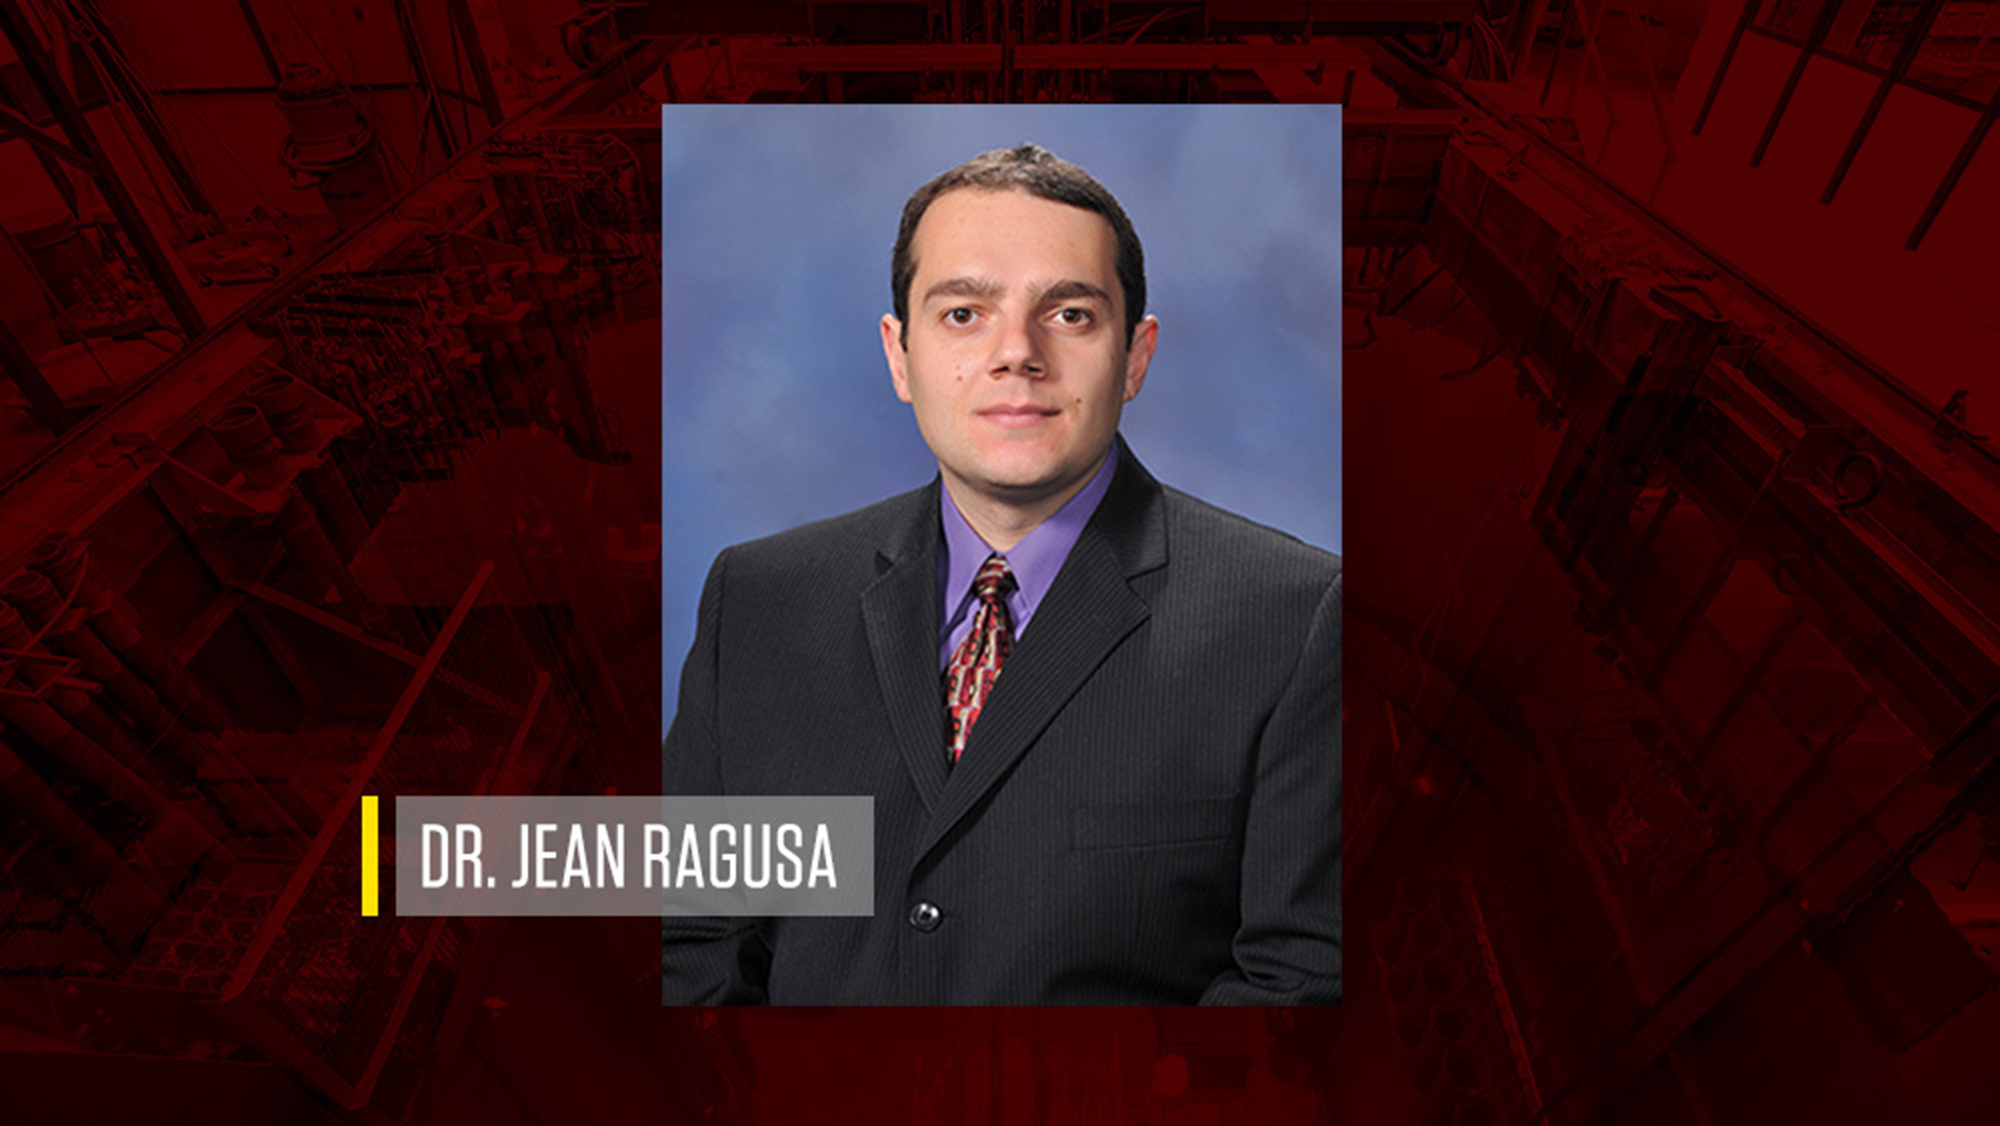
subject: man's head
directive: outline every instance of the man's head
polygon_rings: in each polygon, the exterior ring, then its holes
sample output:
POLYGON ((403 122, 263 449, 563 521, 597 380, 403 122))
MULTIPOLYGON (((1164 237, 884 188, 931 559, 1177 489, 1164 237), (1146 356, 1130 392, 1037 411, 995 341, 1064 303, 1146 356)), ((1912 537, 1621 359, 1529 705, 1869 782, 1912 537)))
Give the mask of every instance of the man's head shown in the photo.
POLYGON ((1016 191, 1097 213, 1108 223, 1115 238, 1116 271, 1124 297, 1124 328, 1128 342, 1145 313, 1146 291, 1143 251, 1139 236, 1116 198, 1087 172, 1038 145, 1026 144, 1012 148, 987 151, 943 172, 914 192, 904 206, 892 257, 892 302, 896 317, 907 325, 911 285, 917 268, 914 247, 917 230, 926 212, 939 197, 952 190, 1016 191))
POLYGON ((1117 200, 1084 171, 1032 145, 986 153, 940 175, 913 195, 905 207, 891 271, 896 313, 881 318, 883 345, 899 399, 912 404, 921 430, 961 508, 971 499, 1045 516, 1086 482, 1114 440, 1123 404, 1138 394, 1157 341, 1157 321, 1144 315, 1143 259, 1137 237, 1117 200))

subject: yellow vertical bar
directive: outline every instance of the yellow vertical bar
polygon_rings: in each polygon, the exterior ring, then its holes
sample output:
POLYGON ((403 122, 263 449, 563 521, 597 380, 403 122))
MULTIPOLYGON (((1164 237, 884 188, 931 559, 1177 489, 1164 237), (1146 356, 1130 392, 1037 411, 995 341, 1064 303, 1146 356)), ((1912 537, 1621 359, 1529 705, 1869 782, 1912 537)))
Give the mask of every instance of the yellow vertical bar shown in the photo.
POLYGON ((361 914, 365 917, 379 916, 379 798, 375 795, 364 795, 361 799, 361 914))

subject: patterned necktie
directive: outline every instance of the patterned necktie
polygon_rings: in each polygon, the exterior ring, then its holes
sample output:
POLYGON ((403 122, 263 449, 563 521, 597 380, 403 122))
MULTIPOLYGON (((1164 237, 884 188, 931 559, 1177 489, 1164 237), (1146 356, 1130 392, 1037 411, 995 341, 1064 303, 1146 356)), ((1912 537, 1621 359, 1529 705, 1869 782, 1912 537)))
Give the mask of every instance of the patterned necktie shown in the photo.
POLYGON ((974 581, 974 592, 978 600, 972 630, 953 653, 943 675, 948 727, 948 750, 951 763, 958 762, 973 726, 1011 648, 1014 633, 1005 597, 1018 586, 1005 559, 996 553, 988 558, 974 581))

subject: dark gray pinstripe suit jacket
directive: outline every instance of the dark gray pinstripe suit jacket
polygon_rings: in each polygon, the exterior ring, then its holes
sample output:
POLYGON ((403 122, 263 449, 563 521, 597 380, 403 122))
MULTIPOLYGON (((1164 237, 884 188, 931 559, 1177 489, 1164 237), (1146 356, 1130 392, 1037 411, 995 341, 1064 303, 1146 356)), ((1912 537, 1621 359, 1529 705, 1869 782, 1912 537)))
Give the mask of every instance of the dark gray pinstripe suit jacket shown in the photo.
POLYGON ((947 768, 937 644, 938 484, 723 552, 708 578, 663 763, 666 794, 872 795, 876 819, 876 912, 872 918, 670 919, 664 923, 663 1000, 670 1004, 1301 1004, 1338 1002, 1342 988, 1339 885, 1341 584, 1339 558, 1158 484, 1126 449, 1112 484, 998 678, 959 766, 947 768), (911 918, 923 902, 940 909, 935 919, 911 918))

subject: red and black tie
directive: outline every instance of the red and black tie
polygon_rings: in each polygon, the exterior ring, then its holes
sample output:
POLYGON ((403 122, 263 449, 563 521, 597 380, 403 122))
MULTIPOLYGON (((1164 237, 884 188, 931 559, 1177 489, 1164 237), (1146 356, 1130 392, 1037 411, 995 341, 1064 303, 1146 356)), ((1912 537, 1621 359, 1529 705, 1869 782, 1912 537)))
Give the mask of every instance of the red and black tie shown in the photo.
POLYGON ((954 651, 943 675, 948 731, 948 752, 951 763, 958 762, 973 726, 1012 646, 1013 628, 1005 599, 1018 585, 1004 557, 994 554, 987 559, 974 581, 974 591, 979 603, 971 632, 954 651))

